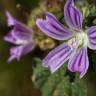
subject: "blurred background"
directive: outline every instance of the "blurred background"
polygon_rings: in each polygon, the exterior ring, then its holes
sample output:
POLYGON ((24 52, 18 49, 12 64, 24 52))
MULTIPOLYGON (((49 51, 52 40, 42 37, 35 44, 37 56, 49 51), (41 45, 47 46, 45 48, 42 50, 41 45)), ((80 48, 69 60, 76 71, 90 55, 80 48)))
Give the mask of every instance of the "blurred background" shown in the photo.
MULTIPOLYGON (((9 64, 8 65, 7 60, 9 56, 9 50, 12 45, 4 41, 3 38, 7 33, 10 28, 7 27, 6 18, 5 14, 6 10, 10 12, 13 16, 22 22, 26 24, 31 27, 33 26, 34 20, 31 23, 31 19, 34 18, 36 19, 36 17, 34 17, 34 13, 37 14, 39 14, 40 10, 39 12, 38 9, 36 9, 39 4, 39 3, 41 0, 0 0, 0 96, 42 96, 41 94, 40 88, 35 87, 32 81, 35 77, 34 78, 34 74, 32 78, 33 71, 32 68, 33 65, 34 67, 34 60, 32 59, 38 52, 38 55, 42 57, 42 52, 40 53, 41 50, 37 51, 38 49, 38 48, 36 49, 37 53, 36 52, 32 52, 22 58, 19 62, 15 60, 13 61, 9 64), (36 10, 32 12, 32 10, 36 10)), ((77 95, 69 95, 65 94, 61 95, 58 95, 58 92, 51 96, 54 96, 96 96, 96 90, 95 92, 96 86, 96 65, 94 65, 91 64, 90 68, 86 76, 81 80, 80 81, 84 86, 84 92, 86 92, 86 95, 79 94, 77 95)), ((63 13, 63 7, 59 7, 63 5, 66 0, 60 5, 58 1, 62 1, 64 0, 42 0, 43 3, 44 2, 46 1, 49 9, 47 10, 51 9, 49 7, 53 8, 51 11, 57 10, 59 11, 56 13, 55 11, 54 14, 59 18, 63 13), (54 6, 55 6, 56 9, 54 9, 54 6), (56 14, 58 13, 59 12, 60 14, 56 14), (62 11, 62 14, 60 12, 62 11), (50 3, 51 1, 51 5, 50 3)), ((89 5, 93 6, 93 4, 96 8, 96 1, 94 0, 85 0, 86 1, 87 1, 89 5)), ((85 25, 86 24, 89 26, 93 24, 90 20, 88 17, 89 21, 85 21, 85 25)), ((40 46, 39 47, 46 53, 43 44, 41 47, 42 42, 40 42, 40 46)), ((52 49, 56 45, 53 40, 50 42, 53 42, 52 49)), ((82 2, 83 0, 74 0, 82 2)), ((95 13, 96 9, 95 7, 94 11, 95 10, 93 13, 95 13)), ((44 11, 42 6, 43 13, 45 10, 44 8, 44 11)), ((60 18, 60 21, 62 21, 62 18, 60 18)), ((96 57, 95 56, 94 59, 95 61, 96 59, 96 57)), ((96 21, 94 24, 95 25, 96 25, 96 21)), ((90 62, 91 60, 93 57, 91 57, 90 62)), ((43 95, 43 96, 47 96, 47 95, 43 95)), ((89 53, 91 52, 92 54, 91 50, 89 53)), ((95 64, 96 64, 96 60, 95 62, 95 64)), ((74 86, 73 90, 75 88, 74 86)), ((95 16, 96 18, 96 13, 95 16)), ((43 78, 45 77, 40 77, 43 78)), ((48 95, 49 96, 50 96, 52 95, 48 95)), ((80 4, 82 4, 81 2, 80 4)), ((36 30, 35 28, 34 30, 36 30)), ((81 88, 80 86, 79 88, 81 88)), ((94 55, 94 52, 93 53, 94 55)))
POLYGON ((21 60, 20 61, 20 62, 15 61, 15 60, 10 64, 7 63, 7 60, 9 56, 9 49, 11 46, 11 44, 4 42, 3 38, 7 33, 9 29, 8 29, 6 20, 5 11, 9 11, 13 16, 22 22, 27 23, 27 18, 26 14, 24 14, 26 10, 29 12, 35 7, 38 5, 38 0, 0 0, 0 31, 1 29, 0 36, 0 96, 39 96, 40 94, 39 90, 34 87, 31 79, 32 71, 32 53, 31 53, 21 60), (23 7, 21 9, 17 6, 20 5, 23 7))

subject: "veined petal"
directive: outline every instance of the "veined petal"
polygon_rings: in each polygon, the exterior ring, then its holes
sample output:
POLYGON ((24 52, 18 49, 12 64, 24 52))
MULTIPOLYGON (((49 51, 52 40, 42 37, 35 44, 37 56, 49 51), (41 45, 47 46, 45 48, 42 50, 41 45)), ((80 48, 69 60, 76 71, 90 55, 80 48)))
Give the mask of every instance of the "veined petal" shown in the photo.
POLYGON ((63 27, 63 26, 56 18, 53 14, 47 12, 45 15, 46 15, 46 20, 41 19, 37 19, 36 23, 37 25, 40 29, 42 31, 47 35, 55 39, 61 40, 65 40, 70 38, 72 36, 72 32, 71 34, 70 30, 67 29, 63 27))
POLYGON ((8 62, 10 62, 14 59, 20 60, 20 58, 28 53, 34 49, 35 45, 31 43, 30 44, 24 45, 19 46, 11 48, 10 51, 10 56, 8 60, 8 62))
POLYGON ((26 41, 30 42, 28 41, 32 41, 33 35, 32 30, 30 29, 25 28, 28 27, 24 25, 19 22, 14 23, 16 24, 12 31, 13 32, 13 36, 17 39, 26 41))
POLYGON ((74 52, 72 55, 72 56, 69 60, 68 65, 68 69, 73 72, 80 72, 80 78, 81 78, 85 75, 87 71, 89 66, 89 62, 87 52, 87 48, 83 48, 79 49, 79 50, 74 52))
POLYGON ((92 49, 95 49, 96 51, 96 26, 94 26, 90 27, 87 31, 87 32, 89 39, 89 43, 88 47, 92 49))
POLYGON ((69 59, 71 54, 73 51, 74 50, 70 50, 72 49, 66 44, 63 44, 59 46, 53 50, 47 55, 43 61, 43 66, 45 67, 49 67, 52 73, 56 71, 58 69, 69 59))
POLYGON ((32 36, 33 33, 31 29, 29 28, 24 24, 20 22, 15 19, 14 20, 14 16, 13 18, 9 12, 6 12, 7 19, 9 27, 10 26, 14 26, 12 30, 12 33, 10 33, 14 35, 11 35, 15 37, 13 38, 19 39, 26 40, 30 41, 31 40, 33 35, 32 36))
MULTIPOLYGON (((30 38, 29 39, 29 35, 27 38, 26 34, 21 34, 26 36, 19 36, 18 37, 14 34, 17 33, 18 35, 18 29, 16 32, 13 30, 11 30, 4 38, 4 40, 13 44, 19 45, 28 44, 28 43, 33 41, 32 37, 31 36, 33 34, 30 34, 30 38), (23 38, 25 37, 25 39, 23 38), (21 38, 20 39, 20 37, 21 37, 21 38)), ((22 32, 21 31, 21 33, 22 33, 22 32)))
POLYGON ((83 16, 82 15, 79 9, 74 6, 74 0, 67 0, 67 1, 64 8, 64 16, 65 20, 69 27, 75 29, 73 28, 78 29, 82 29, 83 16))
POLYGON ((16 44, 16 39, 13 35, 12 32, 9 32, 4 38, 4 40, 11 43, 16 44))

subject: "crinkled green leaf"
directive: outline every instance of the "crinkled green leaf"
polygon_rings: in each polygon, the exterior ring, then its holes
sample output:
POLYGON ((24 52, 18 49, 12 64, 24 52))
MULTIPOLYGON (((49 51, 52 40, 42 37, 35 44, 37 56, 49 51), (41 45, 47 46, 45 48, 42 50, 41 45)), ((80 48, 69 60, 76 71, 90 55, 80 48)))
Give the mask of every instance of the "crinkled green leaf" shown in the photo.
POLYGON ((74 82, 70 82, 69 76, 65 76, 67 69, 66 71, 67 67, 67 62, 66 64, 62 64, 64 65, 57 71, 53 74, 51 74, 49 70, 45 68, 42 67, 42 63, 40 59, 35 59, 36 61, 36 66, 37 67, 33 68, 33 76, 35 76, 34 85, 35 83, 36 87, 40 89, 42 94, 42 96, 86 96, 85 86, 83 89, 83 87, 79 80, 76 81, 76 79, 74 82))

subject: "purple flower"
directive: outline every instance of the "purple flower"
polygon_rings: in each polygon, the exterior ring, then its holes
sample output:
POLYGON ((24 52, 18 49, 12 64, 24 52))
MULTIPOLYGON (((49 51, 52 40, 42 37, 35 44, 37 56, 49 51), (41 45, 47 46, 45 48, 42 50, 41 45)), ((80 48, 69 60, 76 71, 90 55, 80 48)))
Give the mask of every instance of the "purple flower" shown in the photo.
POLYGON ((27 27, 27 26, 13 18, 9 12, 6 12, 7 19, 8 25, 9 26, 13 26, 12 30, 7 34, 8 35, 4 37, 4 40, 11 43, 16 45, 16 46, 10 49, 10 59, 9 57, 8 62, 13 61, 11 60, 15 59, 19 60, 21 57, 22 56, 28 53, 34 49, 35 45, 33 41, 33 34, 32 30, 27 27))
POLYGON ((66 22, 69 27, 69 28, 64 27, 56 18, 53 14, 47 12, 45 15, 46 15, 46 19, 45 20, 41 19, 37 19, 36 23, 37 25, 40 29, 42 31, 47 35, 55 39, 60 40, 66 40, 65 42, 56 48, 47 55, 43 61, 43 66, 45 67, 49 67, 52 73, 56 71, 59 68, 67 61, 68 61, 68 69, 72 72, 79 72, 80 74, 80 78, 82 78, 85 74, 87 71, 89 66, 89 62, 87 52, 87 47, 92 48, 90 49, 96 50, 96 26, 91 27, 86 30, 84 30, 82 29, 83 17, 79 9, 75 7, 74 2, 73 0, 67 0, 67 1, 64 8, 64 17, 66 22))

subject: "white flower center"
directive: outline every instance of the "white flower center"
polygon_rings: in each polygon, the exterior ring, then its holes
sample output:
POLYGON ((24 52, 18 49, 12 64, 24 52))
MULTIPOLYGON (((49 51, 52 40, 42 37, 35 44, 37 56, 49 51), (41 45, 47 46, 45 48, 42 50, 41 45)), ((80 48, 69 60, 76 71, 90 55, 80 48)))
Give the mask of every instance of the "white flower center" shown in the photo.
POLYGON ((88 37, 86 33, 84 32, 77 32, 79 33, 76 32, 74 36, 69 40, 68 41, 68 45, 69 45, 71 49, 83 47, 87 47, 88 43, 88 37))

